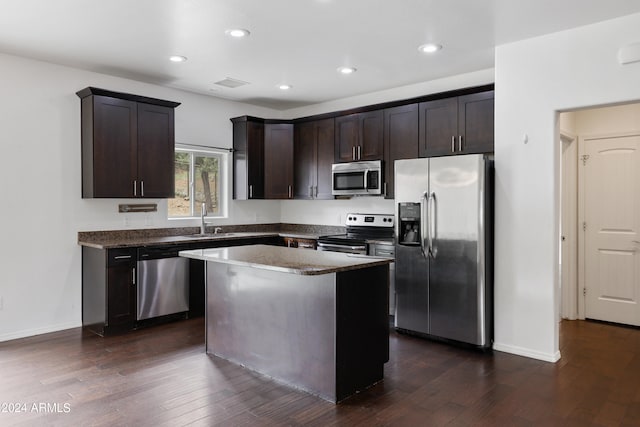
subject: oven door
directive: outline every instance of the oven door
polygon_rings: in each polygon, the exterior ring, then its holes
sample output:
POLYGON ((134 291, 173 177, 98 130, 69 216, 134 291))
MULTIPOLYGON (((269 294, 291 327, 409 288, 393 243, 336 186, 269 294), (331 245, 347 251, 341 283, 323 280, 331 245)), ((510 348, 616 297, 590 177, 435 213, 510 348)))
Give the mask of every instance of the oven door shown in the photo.
POLYGON ((330 243, 318 241, 317 250, 322 251, 326 251, 367 255, 367 244, 356 244, 358 243, 351 244, 347 242, 341 243, 330 243))

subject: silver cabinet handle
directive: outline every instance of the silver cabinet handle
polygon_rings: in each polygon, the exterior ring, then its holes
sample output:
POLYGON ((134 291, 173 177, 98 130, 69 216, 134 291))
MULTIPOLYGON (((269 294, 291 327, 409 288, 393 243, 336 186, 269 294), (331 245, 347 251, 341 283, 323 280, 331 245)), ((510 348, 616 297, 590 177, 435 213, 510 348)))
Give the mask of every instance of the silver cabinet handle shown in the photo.
POLYGON ((358 145, 357 148, 357 160, 361 160, 362 156, 361 155, 361 145, 358 145))
POLYGON ((288 198, 292 198, 292 186, 290 185, 288 185, 288 198))
POLYGON ((458 138, 458 151, 462 152, 463 146, 463 139, 462 135, 459 135, 458 138))
POLYGON ((385 182, 383 186, 383 196, 386 197, 387 195, 387 182, 385 182))
POLYGON ((315 196, 313 196, 317 198, 318 194, 318 187, 316 186, 314 187, 315 191, 315 196))
POLYGON ((356 160, 356 147, 354 146, 352 146, 352 160, 356 160))
POLYGON ((121 256, 115 256, 114 259, 117 260, 131 259, 133 257, 130 255, 123 255, 121 256))
POLYGON ((249 198, 253 198, 253 185, 249 185, 249 198))
POLYGON ((456 138, 457 137, 453 136, 451 138, 451 152, 454 153, 455 153, 455 142, 456 138))
POLYGON ((145 181, 141 180, 141 197, 144 197, 144 182, 145 181))
POLYGON ((134 180, 133 183, 133 193, 134 197, 137 197, 137 180, 134 180))
POLYGON ((134 267, 132 270, 132 285, 136 285, 136 270, 134 267))
POLYGON ((313 186, 309 186, 309 197, 312 198, 313 198, 313 186))

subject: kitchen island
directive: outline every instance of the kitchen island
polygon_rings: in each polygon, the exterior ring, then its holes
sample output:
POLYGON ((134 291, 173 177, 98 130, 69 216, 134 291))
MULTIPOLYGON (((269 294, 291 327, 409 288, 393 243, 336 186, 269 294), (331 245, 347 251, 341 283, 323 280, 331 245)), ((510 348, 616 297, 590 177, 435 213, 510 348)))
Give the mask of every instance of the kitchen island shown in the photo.
POLYGON ((263 245, 181 251, 180 256, 206 261, 206 351, 333 402, 338 402, 382 380, 384 363, 388 360, 388 271, 390 259, 330 252, 309 251, 263 245))

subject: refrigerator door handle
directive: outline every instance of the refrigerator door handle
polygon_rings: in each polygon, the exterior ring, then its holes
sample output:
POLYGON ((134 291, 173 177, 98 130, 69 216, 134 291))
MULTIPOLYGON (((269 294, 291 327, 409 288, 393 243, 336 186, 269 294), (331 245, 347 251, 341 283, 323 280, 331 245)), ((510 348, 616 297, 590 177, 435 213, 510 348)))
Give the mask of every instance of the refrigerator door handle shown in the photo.
POLYGON ((420 244, 422 253, 425 258, 429 257, 428 249, 425 246, 425 242, 428 238, 428 228, 427 224, 428 216, 425 214, 428 209, 428 200, 429 194, 426 190, 421 197, 420 204, 420 244))
POLYGON ((427 213, 429 221, 428 228, 428 250, 431 257, 435 259, 437 254, 437 248, 434 244, 434 242, 437 237, 437 217, 436 219, 437 204, 436 196, 435 192, 429 195, 427 203, 427 213))

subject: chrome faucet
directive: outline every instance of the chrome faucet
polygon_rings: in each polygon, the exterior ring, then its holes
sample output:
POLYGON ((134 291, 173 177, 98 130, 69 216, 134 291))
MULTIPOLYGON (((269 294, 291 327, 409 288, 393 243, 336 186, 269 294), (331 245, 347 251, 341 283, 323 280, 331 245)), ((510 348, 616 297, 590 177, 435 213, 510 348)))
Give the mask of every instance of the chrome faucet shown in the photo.
POLYGON ((200 234, 206 234, 206 226, 205 217, 207 213, 206 203, 202 203, 201 208, 201 217, 200 234))
POLYGON ((222 228, 220 227, 215 227, 214 232, 214 234, 219 234, 217 233, 222 231, 222 228))

